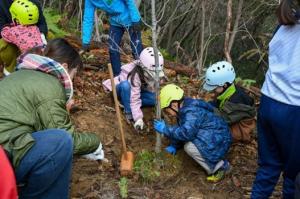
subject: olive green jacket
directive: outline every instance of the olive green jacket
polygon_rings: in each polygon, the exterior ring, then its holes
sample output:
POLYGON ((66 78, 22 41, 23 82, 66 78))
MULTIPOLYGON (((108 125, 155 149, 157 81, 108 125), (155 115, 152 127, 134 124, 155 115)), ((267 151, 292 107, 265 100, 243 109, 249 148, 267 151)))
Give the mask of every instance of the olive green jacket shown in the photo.
POLYGON ((97 148, 100 142, 97 136, 91 133, 80 133, 76 132, 66 109, 66 97, 64 89, 56 77, 40 72, 32 70, 20 70, 3 79, 0 83, 0 144, 7 150, 11 157, 12 162, 15 169, 17 168, 22 158, 26 153, 34 144, 35 141, 31 135, 34 132, 53 128, 58 129, 63 129, 69 132, 73 136, 74 150, 74 154, 82 155, 92 152, 97 148))

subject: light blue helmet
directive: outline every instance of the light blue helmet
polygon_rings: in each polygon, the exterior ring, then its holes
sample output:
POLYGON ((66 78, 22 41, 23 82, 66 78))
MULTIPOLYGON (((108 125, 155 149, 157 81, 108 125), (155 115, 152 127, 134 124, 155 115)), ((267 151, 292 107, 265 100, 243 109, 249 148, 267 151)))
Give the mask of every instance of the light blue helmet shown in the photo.
POLYGON ((203 89, 207 91, 211 91, 218 87, 219 86, 224 86, 227 82, 231 84, 232 83, 234 82, 236 76, 235 71, 233 67, 229 62, 225 61, 222 61, 215 63, 208 68, 206 72, 205 78, 205 82, 203 86, 203 89))

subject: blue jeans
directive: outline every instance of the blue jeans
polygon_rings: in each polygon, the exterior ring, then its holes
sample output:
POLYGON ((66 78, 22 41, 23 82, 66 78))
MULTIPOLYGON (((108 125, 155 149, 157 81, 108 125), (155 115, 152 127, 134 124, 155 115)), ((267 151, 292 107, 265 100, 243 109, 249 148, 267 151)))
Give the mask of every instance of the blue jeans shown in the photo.
MULTIPOLYGON (((129 82, 130 81, 122 81, 116 86, 117 94, 124 108, 125 113, 131 113, 130 101, 131 95, 131 86, 129 82)), ((155 106, 155 93, 147 91, 148 90, 142 90, 141 93, 142 106, 144 107, 148 106, 155 106)))
POLYGON ((253 186, 251 199, 268 198, 272 193, 282 171, 284 179, 283 186, 283 198, 286 199, 294 198, 294 193, 295 187, 294 182, 297 175, 300 171, 300 146, 299 142, 300 138, 300 124, 299 120, 300 116, 300 107, 296 106, 287 105, 272 99, 266 96, 262 96, 258 113, 257 129, 258 131, 258 163, 259 167, 257 171, 256 178, 253 186))
MULTIPOLYGON (((115 26, 111 25, 110 27, 109 36, 110 37, 109 42, 109 48, 110 60, 112 65, 114 77, 120 74, 121 69, 120 50, 120 46, 121 42, 124 32, 128 30, 124 27, 115 26)), ((141 36, 141 32, 139 31, 133 31, 131 27, 129 27, 130 43, 132 51, 132 53, 135 59, 138 59, 141 52, 143 50, 141 36)))
POLYGON ((35 144, 33 146, 25 155, 22 159, 16 171, 17 184, 21 186, 19 192, 20 199, 65 199, 69 198, 69 184, 71 176, 71 172, 73 148, 73 143, 71 135, 64 130, 54 129, 45 130, 33 133, 32 136, 35 140, 35 144))

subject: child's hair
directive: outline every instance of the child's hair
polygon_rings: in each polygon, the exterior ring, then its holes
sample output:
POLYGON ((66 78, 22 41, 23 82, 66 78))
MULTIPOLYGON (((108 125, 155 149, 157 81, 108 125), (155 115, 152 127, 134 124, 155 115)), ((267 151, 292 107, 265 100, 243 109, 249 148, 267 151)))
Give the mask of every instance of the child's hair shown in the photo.
POLYGON ((277 16, 278 20, 281 25, 293 25, 297 23, 298 23, 299 18, 298 14, 300 5, 300 0, 282 0, 277 10, 277 16))
POLYGON ((82 62, 81 58, 79 54, 66 40, 61 38, 57 38, 49 41, 44 51, 44 56, 48 57, 60 63, 67 63, 69 68, 71 69, 79 67, 79 69, 82 68, 82 62))
POLYGON ((134 83, 134 79, 136 75, 138 75, 141 81, 142 88, 144 85, 145 87, 147 83, 146 82, 146 78, 144 74, 144 71, 140 64, 136 64, 136 65, 133 69, 128 75, 128 80, 129 78, 131 82, 134 87, 135 87, 134 83))
POLYGON ((60 63, 67 63, 69 68, 71 69, 76 68, 81 69, 83 64, 81 58, 79 54, 66 40, 61 38, 57 38, 49 41, 44 50, 43 51, 41 47, 34 47, 25 54, 30 53, 37 54, 43 56, 48 57, 60 63))

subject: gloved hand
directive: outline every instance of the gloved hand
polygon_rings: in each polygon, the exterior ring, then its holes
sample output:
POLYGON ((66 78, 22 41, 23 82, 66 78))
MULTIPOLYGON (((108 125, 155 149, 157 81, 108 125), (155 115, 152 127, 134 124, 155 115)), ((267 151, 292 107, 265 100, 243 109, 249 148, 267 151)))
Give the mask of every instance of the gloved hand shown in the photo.
POLYGON ((82 47, 80 51, 79 50, 79 54, 83 54, 84 53, 89 52, 90 46, 90 44, 82 44, 82 47))
POLYGON ((138 22, 133 22, 131 28, 132 26, 132 30, 135 32, 140 32, 142 28, 142 22, 140 21, 138 22))
POLYGON ((166 124, 164 120, 156 120, 158 119, 154 120, 154 129, 159 133, 163 135, 165 134, 166 130, 166 124))
POLYGON ((144 124, 143 119, 138 119, 134 124, 134 128, 137 130, 143 130, 144 126, 144 124))
POLYGON ((176 154, 177 150, 175 147, 170 145, 171 146, 166 147, 165 150, 166 152, 171 154, 174 155, 176 154))
POLYGON ((81 156, 83 157, 91 160, 103 160, 104 158, 104 152, 102 148, 102 144, 100 143, 97 149, 92 153, 85 155, 81 156))
POLYGON ((45 36, 42 32, 41 34, 41 38, 44 45, 47 45, 47 41, 45 36))

